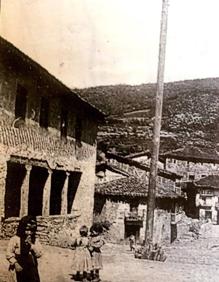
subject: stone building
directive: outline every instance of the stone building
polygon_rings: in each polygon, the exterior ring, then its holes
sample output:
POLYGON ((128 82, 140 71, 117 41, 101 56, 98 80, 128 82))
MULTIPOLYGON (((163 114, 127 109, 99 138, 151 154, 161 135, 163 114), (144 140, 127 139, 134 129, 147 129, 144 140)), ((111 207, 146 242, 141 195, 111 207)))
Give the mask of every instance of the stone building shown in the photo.
POLYGON ((203 178, 199 180, 194 182, 192 188, 190 188, 195 190, 196 197, 195 204, 198 210, 198 213, 199 219, 206 220, 210 219, 214 224, 219 224, 219 175, 210 175, 208 176, 203 178))
POLYGON ((161 155, 160 158, 164 163, 164 168, 168 170, 179 174, 183 177, 182 181, 186 182, 200 179, 206 176, 214 174, 219 174, 219 154, 216 150, 212 150, 205 148, 200 148, 192 146, 188 146, 173 151, 167 152, 161 155))
POLYGON ((182 177, 182 189, 187 195, 187 200, 185 203, 185 210, 187 215, 193 218, 199 218, 199 212, 197 207, 195 204, 196 200, 196 196, 197 190, 193 188, 193 182, 197 181, 210 175, 219 175, 219 153, 214 149, 200 148, 193 146, 189 145, 189 146, 165 153, 160 156, 160 160, 164 163, 164 168, 170 171, 180 174, 182 177))
MULTIPOLYGON (((109 240, 116 242, 125 241, 131 234, 135 235, 137 241, 142 242, 145 236, 146 217, 149 168, 130 159, 108 153, 108 157, 114 158, 114 161, 108 159, 106 163, 104 173, 100 173, 100 169, 98 169, 96 182, 95 195, 94 216, 96 221, 108 221, 111 225, 109 233, 109 240)), ((180 214, 183 208, 184 198, 181 193, 180 186, 175 183, 179 184, 180 176, 176 174, 159 169, 158 176, 158 180, 156 203, 154 231, 154 238, 155 242, 167 241, 171 241, 171 223, 176 223, 180 218, 180 214)), ((101 163, 101 168, 103 172, 103 163, 101 163)))
POLYGON ((94 201, 95 166, 96 158, 96 139, 98 123, 103 121, 104 115, 88 103, 83 100, 74 92, 57 79, 41 66, 4 39, 0 37, 0 92, 1 96, 0 109, 0 211, 2 234, 7 228, 7 222, 11 223, 22 216, 28 214, 37 215, 39 221, 43 221, 42 230, 47 229, 48 234, 54 220, 60 219, 59 223, 62 225, 64 221, 69 221, 73 229, 81 224, 91 224, 94 201))

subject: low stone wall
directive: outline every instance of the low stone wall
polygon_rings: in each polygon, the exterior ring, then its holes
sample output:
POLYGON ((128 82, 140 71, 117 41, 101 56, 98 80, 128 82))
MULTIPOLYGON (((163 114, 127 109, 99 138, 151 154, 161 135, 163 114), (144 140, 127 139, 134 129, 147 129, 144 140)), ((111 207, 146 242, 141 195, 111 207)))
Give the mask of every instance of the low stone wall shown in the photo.
POLYGON ((197 219, 193 219, 188 217, 183 213, 182 214, 181 220, 177 223, 177 228, 176 233, 177 231, 177 236, 176 240, 179 241, 191 241, 191 240, 199 238, 201 235, 201 237, 205 237, 207 233, 211 233, 212 231, 212 223, 210 222, 202 221, 197 219))
MULTIPOLYGON (((42 243, 57 246, 63 247, 67 247, 71 242, 73 237, 77 236, 78 230, 78 221, 80 217, 79 213, 76 212, 72 215, 62 216, 62 215, 43 217, 41 216, 37 217, 37 222, 38 226, 37 231, 37 236, 42 243)), ((8 239, 15 235, 19 221, 19 218, 11 218, 1 221, 0 238, 3 239, 8 239)))

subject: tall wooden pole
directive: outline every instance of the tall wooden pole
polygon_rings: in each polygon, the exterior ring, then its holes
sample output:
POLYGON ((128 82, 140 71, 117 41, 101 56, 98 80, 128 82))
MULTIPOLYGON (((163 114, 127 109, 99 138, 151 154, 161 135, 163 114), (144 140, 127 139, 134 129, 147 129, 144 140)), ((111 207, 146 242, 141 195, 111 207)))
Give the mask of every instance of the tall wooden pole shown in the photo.
POLYGON ((158 163, 160 143, 160 135, 162 112, 163 99, 164 79, 165 56, 166 46, 167 25, 168 11, 168 0, 163 0, 162 8, 161 23, 160 32, 159 55, 158 67, 157 80, 156 101, 155 112, 155 116, 153 132, 153 145, 151 161, 150 169, 149 186, 148 191, 147 214, 146 220, 145 243, 146 245, 153 242, 153 237, 154 215, 156 195, 156 187, 157 177, 158 163))

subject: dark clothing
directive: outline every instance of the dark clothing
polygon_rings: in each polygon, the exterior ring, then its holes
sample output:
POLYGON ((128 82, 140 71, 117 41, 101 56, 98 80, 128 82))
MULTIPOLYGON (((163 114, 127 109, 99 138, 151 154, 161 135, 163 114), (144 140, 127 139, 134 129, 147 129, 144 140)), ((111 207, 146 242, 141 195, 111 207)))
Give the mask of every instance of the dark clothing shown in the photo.
POLYGON ((21 254, 21 239, 17 236, 15 236, 10 239, 7 251, 7 255, 6 256, 10 264, 10 270, 15 271, 16 273, 17 282, 40 282, 40 279, 38 271, 38 267, 37 258, 41 256, 42 254, 42 250, 41 245, 37 239, 35 240, 35 244, 33 244, 31 248, 23 250, 23 254, 21 254), (24 269, 20 272, 16 272, 15 269, 15 263, 17 263, 24 269))

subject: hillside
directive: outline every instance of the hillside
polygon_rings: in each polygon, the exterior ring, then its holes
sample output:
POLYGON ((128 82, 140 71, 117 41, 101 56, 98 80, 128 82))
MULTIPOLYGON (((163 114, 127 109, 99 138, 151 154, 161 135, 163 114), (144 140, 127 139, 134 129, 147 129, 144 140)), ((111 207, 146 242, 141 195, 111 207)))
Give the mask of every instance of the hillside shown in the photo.
MULTIPOLYGON (((217 131, 219 102, 219 78, 208 78, 167 83, 165 84, 163 110, 162 129, 162 150, 176 148, 188 142, 192 142, 200 146, 215 146, 218 141, 217 131)), ((107 125, 101 127, 99 134, 99 141, 107 142, 109 147, 115 147, 116 150, 124 154, 139 151, 150 148, 154 113, 156 86, 155 84, 144 84, 136 86, 124 85, 94 87, 80 90, 76 90, 82 97, 103 111, 108 115, 107 125)))

